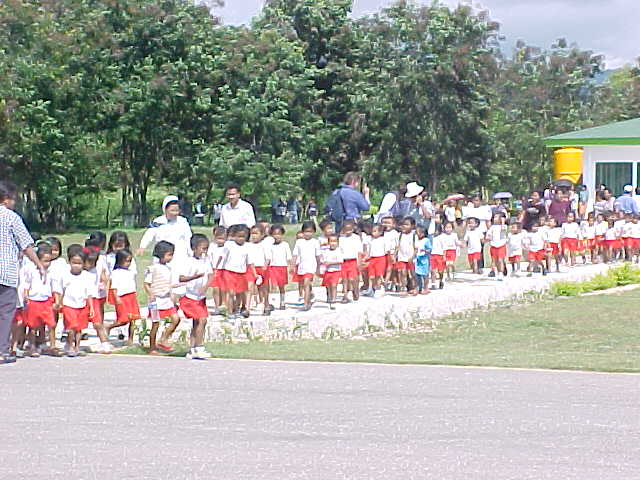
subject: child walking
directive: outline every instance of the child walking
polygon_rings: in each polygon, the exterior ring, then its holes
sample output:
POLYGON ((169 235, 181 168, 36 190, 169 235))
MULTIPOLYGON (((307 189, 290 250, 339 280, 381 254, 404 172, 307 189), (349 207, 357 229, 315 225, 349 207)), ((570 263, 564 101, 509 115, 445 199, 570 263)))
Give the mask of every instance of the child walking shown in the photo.
POLYGON ((469 218, 467 221, 467 225, 463 241, 466 245, 467 249, 467 256, 470 267, 474 274, 482 274, 482 271, 480 267, 483 250, 484 233, 479 229, 480 221, 476 218, 469 218))
POLYGON ((363 244, 359 235, 355 234, 355 223, 351 220, 344 220, 341 233, 339 240, 339 247, 342 252, 344 260, 342 266, 342 279, 344 287, 344 295, 341 303, 349 303, 348 292, 352 292, 352 299, 356 302, 359 298, 359 265, 361 262, 363 254, 363 244))
POLYGON ((398 245, 396 253, 396 263, 397 277, 400 290, 402 296, 417 294, 415 275, 415 259, 417 251, 417 236, 414 230, 415 226, 415 220, 411 217, 405 217, 400 224, 401 231, 398 241, 398 245))
POLYGON ((452 280, 455 274, 455 263, 457 256, 458 247, 464 245, 459 241, 457 233, 454 230, 454 223, 447 221, 443 225, 443 232, 442 236, 443 248, 445 252, 445 265, 447 280, 452 280))
POLYGON ((370 280, 370 288, 366 295, 374 296, 378 290, 384 295, 384 289, 380 289, 385 275, 387 264, 387 258, 386 245, 384 237, 384 231, 383 226, 375 223, 372 228, 368 251, 366 261, 368 265, 368 272, 370 280))
POLYGON ((417 283, 417 289, 420 294, 430 294, 429 288, 430 260, 431 249, 432 247, 431 241, 426 234, 426 230, 422 227, 416 227, 416 233, 417 237, 416 248, 415 270, 417 283))
POLYGON ((581 230, 579 225, 576 221, 574 213, 567 213, 567 221, 561 226, 561 249, 566 262, 570 264, 570 266, 574 266, 576 262, 576 253, 579 248, 579 244, 581 237, 581 230))
POLYGON ((260 227, 255 226, 250 229, 250 243, 248 244, 249 252, 249 263, 255 267, 247 272, 251 295, 248 304, 252 305, 254 298, 256 306, 263 305, 263 315, 270 315, 271 311, 268 299, 269 287, 267 265, 268 267, 266 245, 263 241, 265 237, 264 233, 260 227))
POLYGON ((528 256, 529 264, 527 268, 527 276, 530 277, 533 275, 533 271, 540 269, 543 276, 547 275, 547 270, 543 263, 545 259, 545 238, 542 232, 539 231, 540 226, 539 222, 534 221, 530 228, 531 231, 527 234, 525 242, 528 250, 528 256))
POLYGON ((547 262, 547 270, 550 270, 551 266, 551 260, 555 258, 556 272, 560 272, 560 267, 562 260, 562 256, 560 246, 561 238, 562 234, 561 227, 558 226, 554 217, 549 216, 547 220, 547 226, 545 242, 546 242, 547 262))
POLYGON ((51 248, 47 243, 39 244, 36 253, 46 271, 43 277, 33 263, 26 265, 21 273, 21 288, 23 292, 24 305, 23 316, 23 325, 28 329, 26 339, 28 343, 27 354, 32 357, 39 357, 42 351, 41 344, 45 342, 45 328, 55 328, 53 281, 50 271, 52 257, 51 248))
POLYGON ((133 267, 133 257, 130 251, 126 249, 119 249, 114 254, 114 258, 113 269, 110 276, 107 287, 108 291, 116 310, 116 322, 105 328, 108 337, 112 329, 124 326, 129 325, 128 345, 133 345, 134 330, 133 326, 136 320, 141 318, 137 296, 136 273, 133 267))
POLYGON ((186 290, 185 295, 179 299, 179 306, 187 319, 191 319, 193 323, 190 338, 190 351, 186 358, 197 359, 206 359, 211 357, 210 353, 205 350, 204 343, 205 330, 209 313, 206 303, 206 294, 207 288, 213 276, 213 270, 207 252, 209 245, 209 241, 205 235, 195 233, 191 236, 190 245, 193 255, 186 260, 183 270, 179 277, 179 281, 186 284, 186 290))
MULTIPOLYGON (((57 285, 68 270, 68 264, 66 260, 62 255, 62 242, 56 237, 49 237, 44 240, 50 245, 51 251, 51 263, 48 272, 51 277, 52 283, 53 285, 57 285)), ((52 325, 48 326, 48 332, 49 346, 43 353, 52 356, 61 356, 62 352, 57 348, 56 329, 60 312, 56 310, 54 312, 54 320, 52 325)))
POLYGON ((307 311, 311 309, 312 293, 312 284, 314 275, 318 273, 318 269, 320 262, 320 245, 318 240, 313 237, 316 231, 315 223, 306 220, 302 225, 302 238, 296 240, 292 254, 297 276, 303 288, 303 306, 302 311, 307 311))
POLYGON ((330 234, 327 238, 328 243, 327 248, 321 249, 321 267, 323 271, 322 280, 322 285, 327 289, 327 301, 331 310, 335 310, 335 305, 337 294, 337 286, 342 277, 342 266, 344 259, 343 254, 339 246, 339 237, 335 234, 330 234))
POLYGON ((430 259, 433 285, 432 289, 444 289, 444 273, 446 266, 444 244, 441 231, 433 239, 430 259))
POLYGON ((213 273, 208 286, 212 288, 215 307, 213 314, 218 316, 221 312, 221 309, 224 304, 225 293, 223 289, 224 286, 223 281, 222 259, 225 252, 224 248, 227 240, 227 231, 225 227, 218 226, 213 229, 214 244, 209 246, 208 251, 208 256, 213 269, 213 273))
POLYGON ((292 253, 289 244, 283 240, 286 229, 281 225, 275 225, 271 227, 271 235, 273 239, 273 243, 268 253, 268 279, 270 286, 278 288, 280 301, 279 308, 285 310, 285 287, 288 282, 288 271, 291 267, 292 257, 292 253))
POLYGON ((103 312, 104 304, 102 299, 106 299, 106 295, 102 297, 101 289, 108 280, 106 276, 106 265, 98 271, 99 250, 85 247, 84 252, 84 269, 91 283, 91 301, 93 306, 94 316, 90 319, 100 341, 100 344, 97 350, 98 353, 107 353, 111 352, 111 345, 108 341, 108 338, 103 323, 103 312))
POLYGON ((506 275, 506 268, 505 264, 507 237, 507 227, 505 224, 505 219, 503 215, 499 213, 493 216, 492 225, 488 230, 486 236, 490 243, 491 269, 488 277, 497 277, 499 281, 502 275, 506 275))
POLYGON ((525 236, 521 229, 521 225, 518 223, 512 223, 509 228, 510 228, 507 244, 507 254, 508 260, 512 268, 511 276, 515 277, 520 270, 520 263, 523 253, 523 244, 525 236))

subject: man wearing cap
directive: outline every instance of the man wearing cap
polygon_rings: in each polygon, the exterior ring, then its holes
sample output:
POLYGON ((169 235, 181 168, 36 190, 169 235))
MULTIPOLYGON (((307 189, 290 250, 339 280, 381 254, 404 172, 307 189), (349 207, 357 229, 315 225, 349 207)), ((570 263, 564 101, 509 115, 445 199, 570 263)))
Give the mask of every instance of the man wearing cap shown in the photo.
POLYGON ((638 208, 633 198, 633 187, 630 185, 625 185, 623 194, 615 200, 614 207, 615 211, 621 211, 626 214, 629 213, 636 215, 638 214, 638 208))
POLYGON ((240 186, 233 184, 227 187, 226 192, 226 196, 229 202, 223 206, 221 211, 219 225, 223 227, 228 228, 233 225, 241 225, 243 224, 250 228, 255 226, 256 222, 253 207, 251 204, 241 199, 240 186))
POLYGON ((138 255, 143 255, 146 248, 161 241, 166 241, 172 243, 175 249, 173 261, 177 264, 189 257, 190 251, 190 243, 192 232, 188 222, 185 218, 180 215, 179 198, 174 195, 169 195, 162 201, 162 207, 164 214, 154 219, 151 223, 141 239, 140 246, 137 252, 138 255))

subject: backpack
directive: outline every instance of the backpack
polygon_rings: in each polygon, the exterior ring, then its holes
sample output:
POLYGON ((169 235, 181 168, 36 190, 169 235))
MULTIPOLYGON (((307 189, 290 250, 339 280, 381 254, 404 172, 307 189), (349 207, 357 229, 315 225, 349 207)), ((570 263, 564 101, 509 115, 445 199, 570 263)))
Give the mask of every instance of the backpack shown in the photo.
POLYGON ((339 189, 334 190, 327 200, 325 204, 324 211, 325 214, 331 221, 339 223, 343 221, 345 217, 346 213, 343 199, 341 193, 341 187, 337 188, 339 189))

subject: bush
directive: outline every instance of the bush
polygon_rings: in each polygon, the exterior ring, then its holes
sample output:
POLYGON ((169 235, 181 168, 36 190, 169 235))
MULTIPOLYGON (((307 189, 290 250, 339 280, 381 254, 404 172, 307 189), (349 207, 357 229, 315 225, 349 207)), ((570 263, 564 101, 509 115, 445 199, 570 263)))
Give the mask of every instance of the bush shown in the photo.
POLYGON ((625 265, 611 269, 605 274, 600 274, 587 281, 581 282, 572 282, 564 281, 556 282, 551 285, 550 292, 553 296, 574 296, 587 292, 604 290, 615 287, 636 284, 640 284, 640 268, 632 267, 629 263, 625 265))

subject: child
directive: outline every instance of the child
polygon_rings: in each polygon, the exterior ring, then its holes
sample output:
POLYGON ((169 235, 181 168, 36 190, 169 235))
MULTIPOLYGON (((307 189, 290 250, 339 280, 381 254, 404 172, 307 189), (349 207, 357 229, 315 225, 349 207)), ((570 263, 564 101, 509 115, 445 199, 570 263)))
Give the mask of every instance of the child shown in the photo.
POLYGON ((334 227, 334 222, 329 219, 325 219, 320 222, 319 226, 321 234, 318 238, 321 248, 328 248, 328 236, 335 234, 334 227))
POLYGON ((386 216, 381 219, 381 223, 384 229, 384 236, 387 254, 387 267, 385 277, 385 291, 391 291, 396 281, 395 274, 395 264, 396 258, 395 256, 398 245, 399 233, 396 228, 396 223, 394 218, 390 216, 386 216))
POLYGON ((367 265, 370 282, 370 288, 366 294, 373 297, 378 290, 384 293, 380 288, 386 271, 387 261, 387 257, 386 246, 384 236, 384 229, 382 225, 377 224, 372 227, 370 241, 366 259, 368 266, 367 265))
POLYGON ((100 231, 96 231, 91 233, 85 243, 85 248, 91 249, 97 256, 95 267, 95 271, 98 281, 96 295, 94 298, 94 308, 96 311, 96 319, 102 324, 104 317, 104 309, 107 299, 108 293, 106 287, 109 276, 109 272, 106 257, 104 251, 106 247, 106 235, 100 231))
POLYGON ((108 281, 106 275, 106 263, 103 270, 98 271, 97 265, 99 258, 99 250, 86 247, 83 252, 85 257, 84 268, 91 284, 90 290, 91 294, 91 301, 93 306, 94 314, 91 321, 100 341, 100 345, 97 351, 100 353, 110 353, 111 347, 103 323, 103 312, 104 304, 102 299, 106 299, 106 295, 102 297, 101 287, 108 281))
POLYGON ((186 357, 193 359, 207 359, 212 355, 204 349, 204 338, 206 325, 209 314, 206 303, 206 290, 214 273, 207 253, 209 246, 209 241, 205 235, 195 233, 190 240, 190 247, 194 255, 186 259, 179 278, 180 283, 186 283, 185 295, 180 298, 179 306, 186 318, 192 319, 193 323, 190 338, 190 351, 186 357))
MULTIPOLYGON (((247 274, 251 292, 251 297, 255 297, 256 305, 262 304, 264 306, 263 315, 270 315, 271 311, 268 299, 269 287, 267 265, 267 253, 263 241, 265 237, 264 232, 257 226, 253 226, 250 231, 250 243, 247 245, 249 249, 249 263, 254 266, 254 270, 248 270, 247 274), (255 271, 255 276, 252 272, 255 271)), ((251 305, 253 298, 249 298, 248 304, 251 305)))
POLYGON ((597 263, 596 229, 595 220, 593 213, 589 213, 586 221, 581 222, 581 236, 583 239, 583 263, 586 264, 587 258, 587 251, 589 254, 591 263, 597 263))
POLYGON ((474 274, 482 274, 482 271, 480 267, 482 253, 482 243, 484 239, 484 233, 479 229, 480 221, 476 218, 469 218, 467 222, 467 226, 463 241, 467 247, 467 256, 469 264, 474 274))
MULTIPOLYGON (((51 263, 48 272, 51 277, 53 286, 60 282, 65 273, 68 271, 68 265, 66 259, 62 256, 62 242, 56 237, 49 237, 44 240, 51 246, 51 263)), ((59 313, 58 311, 54 311, 54 324, 48 327, 49 346, 43 353, 53 356, 61 356, 62 354, 57 347, 56 334, 56 329, 58 321, 59 313)))
POLYGON ((91 279, 84 269, 85 256, 81 245, 73 244, 68 247, 67 254, 69 269, 58 282, 57 286, 54 287, 55 301, 54 309, 62 312, 65 330, 67 331, 67 341, 65 347, 65 353, 70 357, 75 357, 81 355, 80 346, 82 331, 88 327, 88 321, 94 317, 93 304, 91 300, 91 279))
POLYGON ((488 277, 495 277, 497 276, 500 281, 500 275, 505 275, 506 273, 505 259, 506 255, 507 233, 507 228, 504 222, 505 220, 504 216, 500 213, 493 215, 492 224, 487 232, 486 237, 490 242, 491 270, 488 277))
POLYGON ((342 265, 344 260, 342 251, 339 247, 339 237, 335 234, 330 234, 327 238, 328 244, 328 248, 321 249, 321 265, 324 272, 322 276, 322 285, 327 289, 327 301, 331 310, 335 309, 333 304, 336 302, 337 290, 337 286, 342 277, 342 265))
POLYGON ((512 268, 511 276, 515 277, 520 270, 520 261, 523 254, 523 243, 525 236, 521 229, 521 225, 518 223, 512 223, 509 228, 510 228, 507 244, 507 256, 512 268))
POLYGON ((567 214, 567 219, 561 228, 561 249, 567 263, 570 263, 570 266, 575 266, 576 251, 578 251, 581 232, 580 226, 576 221, 574 213, 571 212, 567 214))
POLYGON ((547 220, 547 228, 545 238, 547 258, 546 257, 547 265, 547 270, 550 270, 551 264, 551 260, 555 258, 556 268, 556 272, 560 273, 560 266, 562 258, 560 247, 561 237, 562 232, 560 227, 558 226, 554 217, 550 215, 547 220))
POLYGON ((339 245, 343 255, 342 274, 342 279, 344 286, 344 293, 342 303, 349 303, 348 294, 350 290, 352 297, 355 302, 359 299, 359 265, 363 257, 363 244, 361 239, 355 232, 355 223, 351 220, 346 220, 343 222, 341 234, 339 238, 339 245))
POLYGON ((303 238, 297 239, 292 253, 293 257, 293 262, 296 267, 296 273, 303 288, 303 299, 304 301, 302 311, 306 311, 310 310, 312 297, 312 282, 315 274, 317 274, 320 261, 320 245, 318 240, 312 237, 316 231, 315 223, 306 220, 302 225, 302 232, 303 238))
POLYGON ((414 230, 415 226, 415 220, 411 217, 405 217, 400 224, 401 231, 398 240, 398 246, 396 252, 396 260, 395 264, 398 277, 398 283, 400 287, 402 297, 408 294, 417 295, 416 284, 414 273, 415 259, 417 251, 417 236, 414 230))
POLYGON ((547 270, 543 264, 545 257, 545 237, 540 231, 540 225, 538 221, 534 221, 530 227, 530 231, 526 236, 525 241, 528 251, 528 256, 529 264, 527 268, 527 276, 531 277, 534 271, 540 269, 543 276, 547 275, 547 270))
POLYGON ((274 225, 271 229, 270 233, 274 241, 267 255, 268 261, 268 280, 270 285, 278 288, 280 296, 280 310, 285 310, 285 287, 288 282, 288 271, 291 267, 292 253, 289 244, 283 240, 286 229, 281 225, 274 225))
POLYGON ((447 221, 443 224, 443 233, 442 240, 445 253, 445 267, 447 278, 447 280, 452 280, 455 273, 455 263, 457 256, 457 252, 458 246, 462 245, 458 238, 458 237, 454 230, 454 223, 447 221))
POLYGON ((608 227, 605 233, 604 239, 603 252, 603 258, 605 263, 613 262, 615 259, 615 248, 617 244, 618 240, 618 230, 615 225, 616 221, 613 215, 607 219, 608 227))
POLYGON ((135 321, 141 318, 139 307, 136 294, 137 289, 136 280, 136 273, 133 267, 133 257, 129 250, 125 249, 121 249, 114 252, 114 258, 113 269, 109 278, 107 288, 116 310, 116 322, 105 329, 108 337, 112 329, 124 326, 129 324, 128 346, 133 344, 134 329, 133 326, 135 321))
MULTIPOLYGON (((132 251, 129 239, 126 233, 122 231, 114 231, 110 236, 105 258, 107 270, 107 276, 110 276, 114 269, 116 261, 116 255, 118 251, 123 250, 130 252, 132 251)), ((130 264, 127 270, 133 273, 134 280, 138 273, 137 266, 135 258, 132 257, 130 264)), ((128 339, 131 344, 134 334, 135 323, 131 322, 128 322, 128 339)), ((116 306, 116 300, 110 293, 110 289, 108 289, 107 296, 107 302, 112 305, 116 306)), ((109 327, 108 332, 113 328, 109 327)))
POLYGON ((633 253, 633 239, 632 235, 633 229, 633 221, 634 215, 630 213, 625 214, 625 223, 622 228, 622 238, 623 252, 624 260, 628 261, 632 261, 633 253))
POLYGON ((245 318, 250 316, 248 301, 248 281, 247 272, 257 278, 256 271, 251 263, 249 247, 246 243, 249 236, 249 228, 245 225, 234 225, 228 229, 228 240, 225 244, 225 250, 222 262, 224 271, 223 276, 227 312, 232 318, 236 318, 238 314, 245 318))
POLYGON ((171 336, 179 325, 180 321, 171 293, 173 288, 179 283, 178 273, 171 270, 169 264, 173 258, 175 247, 171 242, 161 241, 154 246, 153 256, 157 259, 157 263, 150 265, 145 272, 144 284, 149 300, 149 316, 152 322, 152 327, 150 331, 150 354, 157 355, 159 349, 169 353, 174 349, 168 344, 171 336), (160 325, 160 320, 169 319, 169 326, 165 328, 161 336, 160 341, 156 342, 157 333, 160 325))
POLYGON ((417 237, 416 248, 415 270, 417 283, 417 288, 420 294, 426 295, 430 293, 428 284, 429 280, 430 266, 431 241, 426 234, 426 230, 422 227, 416 227, 416 233, 417 237))
POLYGON ((225 293, 223 289, 224 285, 223 286, 221 263, 225 251, 224 249, 227 238, 227 231, 225 227, 218 226, 214 228, 213 233, 214 241, 214 245, 208 248, 208 256, 213 270, 213 274, 209 282, 209 287, 212 287, 213 291, 213 299, 215 304, 214 315, 219 315, 224 302, 225 293))
POLYGON ((640 223, 639 219, 637 215, 634 215, 632 221, 631 233, 632 245, 632 254, 635 258, 635 263, 638 263, 640 259, 640 223))
POLYGON ((596 216, 595 233, 596 249, 596 253, 604 257, 605 243, 605 234, 609 227, 607 222, 603 214, 599 214, 596 216))
POLYGON ((438 232, 439 228, 437 229, 438 234, 433 239, 430 259, 430 263, 432 275, 433 289, 437 288, 442 289, 444 288, 444 273, 446 266, 444 244, 442 234, 442 232, 438 232), (436 282, 438 282, 438 286, 436 286, 436 282))
POLYGON ((29 345, 28 354, 32 357, 39 357, 41 353, 40 343, 44 342, 45 334, 45 326, 49 328, 55 328, 55 317, 53 308, 54 300, 52 276, 49 271, 51 263, 51 248, 47 243, 38 245, 36 253, 47 273, 43 277, 32 262, 23 268, 21 276, 20 289, 24 292, 21 296, 24 300, 23 325, 28 329, 27 340, 29 345))
MULTIPOLYGON (((371 238, 371 233, 373 224, 369 221, 364 221, 362 220, 358 222, 358 229, 360 238, 362 242, 362 253, 360 258, 361 260, 367 257, 370 246, 371 238)), ((363 262, 360 266, 360 274, 362 278, 362 285, 359 291, 368 293, 370 290, 370 281, 368 269, 368 265, 363 262)))
POLYGON ((624 226, 626 222, 624 213, 620 211, 615 214, 614 227, 616 230, 616 234, 617 238, 612 245, 612 250, 613 260, 621 259, 624 255, 624 244, 622 239, 624 232, 624 226))

